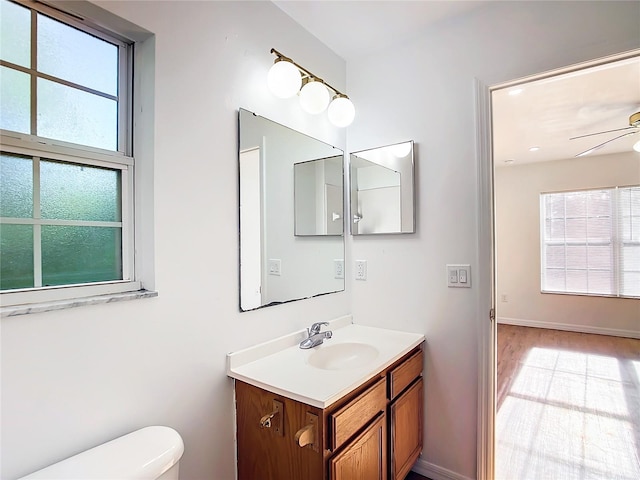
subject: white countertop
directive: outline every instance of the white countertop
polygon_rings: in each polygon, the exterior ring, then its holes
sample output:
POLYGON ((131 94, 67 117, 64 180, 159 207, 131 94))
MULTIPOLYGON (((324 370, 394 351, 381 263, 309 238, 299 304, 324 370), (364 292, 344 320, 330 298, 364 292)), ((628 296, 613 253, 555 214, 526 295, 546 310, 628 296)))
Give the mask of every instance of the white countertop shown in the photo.
POLYGON ((299 348, 299 342, 306 337, 306 332, 302 331, 227 355, 227 372, 229 376, 274 393, 320 408, 326 408, 392 364, 425 340, 424 335, 353 324, 351 317, 347 316, 330 322, 330 327, 323 327, 323 331, 328 329, 333 331, 332 339, 326 339, 322 345, 306 350, 299 348), (327 370, 314 367, 308 363, 309 357, 316 351, 340 343, 364 343, 375 347, 379 354, 364 367, 335 370, 327 370))

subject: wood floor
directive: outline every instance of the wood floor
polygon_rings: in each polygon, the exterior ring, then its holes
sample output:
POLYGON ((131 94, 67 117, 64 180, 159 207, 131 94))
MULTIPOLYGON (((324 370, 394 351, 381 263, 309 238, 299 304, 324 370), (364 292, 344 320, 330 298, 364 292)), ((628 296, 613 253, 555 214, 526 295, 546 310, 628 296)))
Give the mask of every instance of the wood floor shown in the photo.
POLYGON ((640 478, 640 340, 506 325, 498 325, 497 346, 496 480, 557 479, 592 479, 631 480, 640 478))

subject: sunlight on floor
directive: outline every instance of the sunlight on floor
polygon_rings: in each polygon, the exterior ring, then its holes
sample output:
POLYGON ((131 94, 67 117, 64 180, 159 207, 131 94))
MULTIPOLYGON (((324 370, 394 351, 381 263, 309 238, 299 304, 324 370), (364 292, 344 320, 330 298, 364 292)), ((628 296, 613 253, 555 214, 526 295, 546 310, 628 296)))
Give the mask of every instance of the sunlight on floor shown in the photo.
POLYGON ((612 357, 546 348, 533 348, 529 353, 498 412, 496 420, 496 480, 587 479, 634 480, 640 478, 640 362, 619 360, 612 357))

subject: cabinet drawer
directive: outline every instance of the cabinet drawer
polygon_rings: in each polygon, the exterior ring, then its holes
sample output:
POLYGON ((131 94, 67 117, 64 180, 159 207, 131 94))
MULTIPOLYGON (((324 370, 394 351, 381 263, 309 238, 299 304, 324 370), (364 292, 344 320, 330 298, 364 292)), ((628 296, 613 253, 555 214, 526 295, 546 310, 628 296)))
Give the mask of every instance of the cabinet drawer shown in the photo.
POLYGON ((329 415, 329 421, 331 428, 331 432, 330 445, 332 450, 337 449, 347 440, 363 427, 380 412, 385 411, 386 407, 386 379, 382 378, 371 387, 357 397, 336 411, 329 415))
POLYGON ((422 349, 420 349, 400 365, 389 372, 390 398, 392 400, 398 395, 420 375, 423 369, 423 353, 422 349))

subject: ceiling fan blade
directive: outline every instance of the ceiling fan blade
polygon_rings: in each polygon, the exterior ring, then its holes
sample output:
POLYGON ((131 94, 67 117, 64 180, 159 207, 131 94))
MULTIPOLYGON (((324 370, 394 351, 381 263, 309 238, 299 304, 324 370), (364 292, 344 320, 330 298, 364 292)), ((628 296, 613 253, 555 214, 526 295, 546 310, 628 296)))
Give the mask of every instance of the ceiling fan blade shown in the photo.
POLYGON ((636 131, 630 132, 625 133, 607 141, 600 144, 576 155, 575 156, 575 157, 579 157, 587 155, 601 148, 607 144, 612 142, 620 138, 640 132, 637 129, 636 131))
POLYGON ((616 129, 589 134, 578 136, 572 137, 568 140, 572 140, 591 136, 599 135, 601 134, 614 132, 626 130, 631 129, 637 128, 639 127, 631 126, 630 126, 622 128, 616 129))

